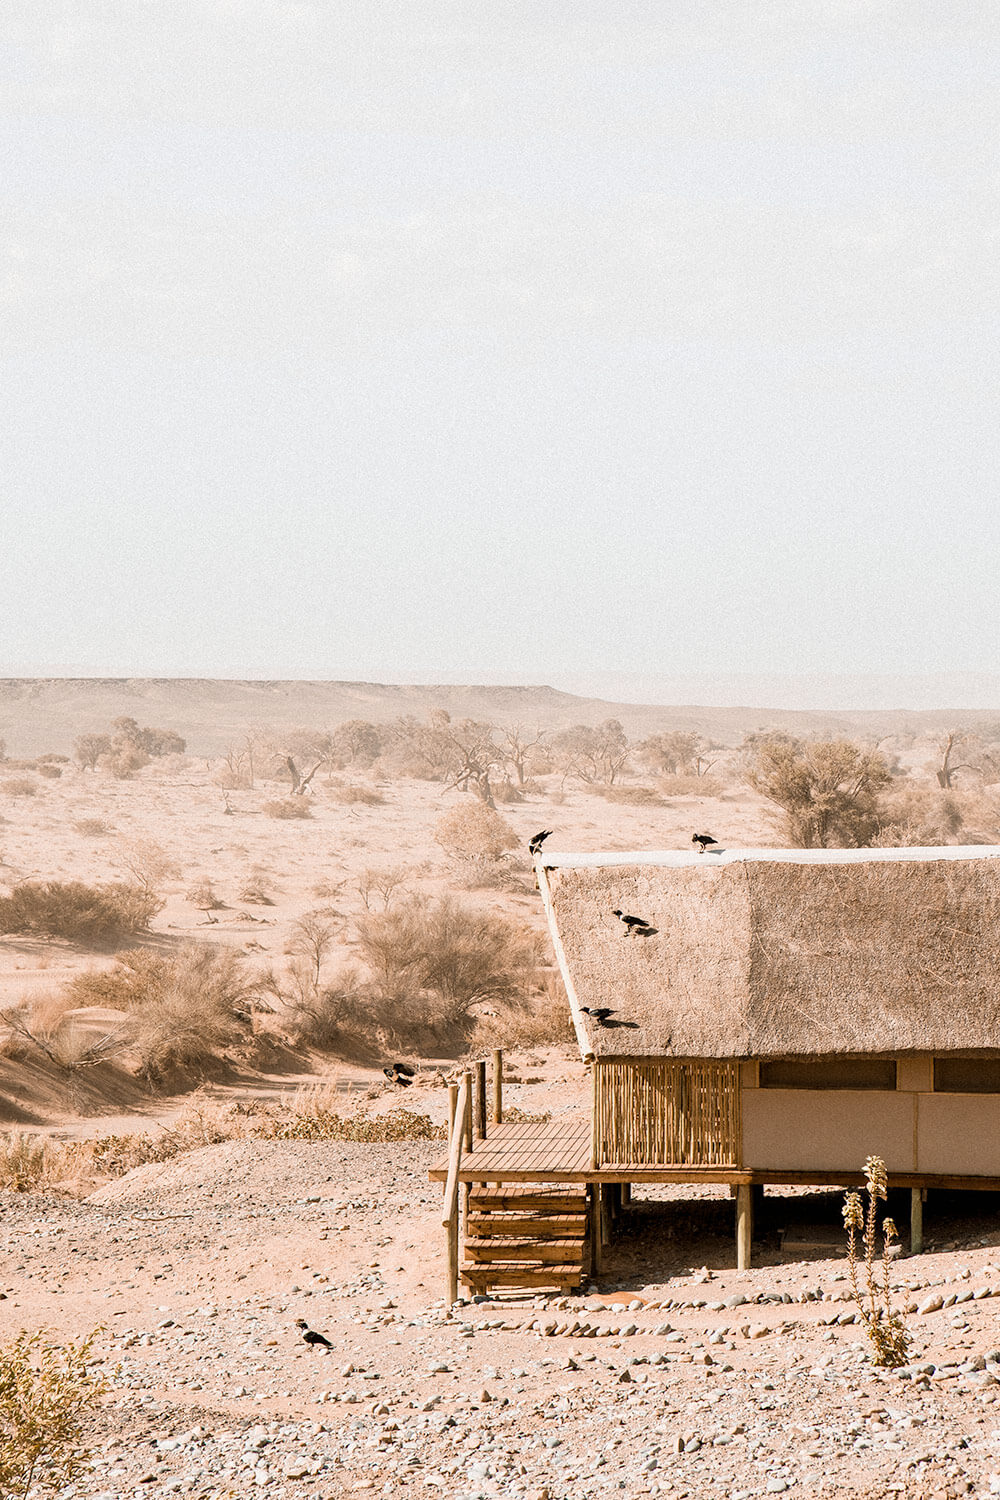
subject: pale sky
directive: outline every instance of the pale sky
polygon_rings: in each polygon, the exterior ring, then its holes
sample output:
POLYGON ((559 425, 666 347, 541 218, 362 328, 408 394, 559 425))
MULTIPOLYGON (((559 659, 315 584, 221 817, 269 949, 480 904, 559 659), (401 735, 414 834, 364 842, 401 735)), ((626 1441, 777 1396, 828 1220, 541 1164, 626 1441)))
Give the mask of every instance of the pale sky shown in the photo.
POLYGON ((4 210, 0 226, 0 454, 5 522, 0 568, 0 673, 149 674, 552 681, 586 672, 702 673, 991 672, 1000 664, 998 368, 1000 364, 1000 8, 992 1, 696 0, 7 0, 0 35, 4 210))

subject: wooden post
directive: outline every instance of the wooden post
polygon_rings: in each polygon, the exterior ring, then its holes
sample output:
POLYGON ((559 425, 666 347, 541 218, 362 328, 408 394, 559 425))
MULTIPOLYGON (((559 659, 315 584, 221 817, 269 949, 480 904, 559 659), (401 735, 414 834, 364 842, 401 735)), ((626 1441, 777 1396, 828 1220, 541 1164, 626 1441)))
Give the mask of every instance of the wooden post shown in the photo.
POLYGON ((911 1193, 911 1206, 910 1251, 911 1255, 917 1255, 923 1252, 923 1190, 919 1188, 912 1188, 911 1193))
POLYGON ((450 1133, 448 1174, 446 1183, 443 1222, 447 1232, 447 1280, 446 1293, 449 1305, 457 1301, 460 1269, 459 1264, 459 1181, 465 1120, 468 1116, 468 1080, 467 1075, 454 1095, 449 1094, 449 1103, 452 1114, 452 1125, 450 1133))
POLYGON ((590 1243, 590 1274, 592 1278, 598 1277, 602 1271, 603 1259, 602 1255, 603 1247, 602 1231, 601 1188, 600 1183, 591 1183, 588 1200, 590 1243))
POLYGON ((620 1200, 622 1209, 628 1208, 632 1200, 632 1186, 630 1182, 626 1182, 621 1184, 620 1190, 621 1194, 620 1200))
POLYGON ((486 1066, 485 1060, 481 1060, 476 1063, 476 1125, 480 1139, 485 1141, 487 1134, 486 1066))
POLYGON ((496 1125, 502 1123, 503 1056, 502 1050, 493 1050, 492 1058, 493 1064, 493 1120, 496 1125))
POLYGON ((448 1137, 450 1142, 454 1128, 455 1123, 459 1086, 456 1082, 448 1085, 448 1137))
POLYGON ((602 1249, 611 1242, 611 1193, 608 1185, 599 1184, 599 1216, 601 1229, 600 1238, 602 1249))
POLYGON ((465 1145, 464 1149, 471 1153, 473 1149, 473 1114, 472 1103, 473 1079, 471 1071, 467 1071, 462 1075, 466 1086, 465 1106, 464 1115, 465 1145))
POLYGON ((750 1269, 753 1226, 753 1198, 751 1186, 747 1184, 737 1185, 736 1200, 737 1269, 743 1271, 750 1269))

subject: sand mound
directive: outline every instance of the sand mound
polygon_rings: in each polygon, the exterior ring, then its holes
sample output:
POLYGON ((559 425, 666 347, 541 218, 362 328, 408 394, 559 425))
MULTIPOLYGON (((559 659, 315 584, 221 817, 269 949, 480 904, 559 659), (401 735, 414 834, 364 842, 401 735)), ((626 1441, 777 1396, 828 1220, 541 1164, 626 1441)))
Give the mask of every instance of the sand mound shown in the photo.
POLYGON ((190 1194, 231 1185, 234 1179, 252 1180, 261 1157, 261 1142, 235 1141, 198 1148, 164 1162, 151 1162, 135 1169, 120 1179, 105 1185, 92 1194, 87 1201, 97 1204, 142 1203, 152 1210, 181 1207, 190 1194))

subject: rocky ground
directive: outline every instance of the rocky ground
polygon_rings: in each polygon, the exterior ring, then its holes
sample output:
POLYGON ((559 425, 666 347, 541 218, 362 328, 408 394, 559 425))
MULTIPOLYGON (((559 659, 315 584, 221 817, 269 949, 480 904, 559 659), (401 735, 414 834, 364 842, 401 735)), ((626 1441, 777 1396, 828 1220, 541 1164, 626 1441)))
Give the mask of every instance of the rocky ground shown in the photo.
MULTIPOLYGON (((427 1167, 442 1154, 436 1143, 315 1144, 237 1140, 139 1170, 82 1201, 3 1194, 0 1248, 0 1338, 41 1325, 62 1340, 103 1325, 99 1349, 111 1388, 100 1415, 93 1475, 73 1492, 86 1497, 227 1496, 249 1493, 308 1500, 358 1493, 582 1499, 610 1494, 748 1498, 768 1494, 940 1497, 1000 1492, 1000 1245, 993 1199, 949 1200, 948 1247, 894 1263, 893 1278, 914 1335, 911 1363, 901 1372, 879 1373, 867 1360, 841 1259, 782 1262, 772 1226, 784 1217, 820 1212, 822 1195, 770 1204, 758 1270, 732 1272, 731 1208, 720 1190, 661 1190, 624 1220, 598 1288, 580 1297, 444 1304, 440 1187, 427 1182, 427 1167), (332 1351, 309 1348, 293 1326, 299 1316, 330 1338, 332 1351)), ((931 1201, 927 1229, 946 1227, 931 1201)))

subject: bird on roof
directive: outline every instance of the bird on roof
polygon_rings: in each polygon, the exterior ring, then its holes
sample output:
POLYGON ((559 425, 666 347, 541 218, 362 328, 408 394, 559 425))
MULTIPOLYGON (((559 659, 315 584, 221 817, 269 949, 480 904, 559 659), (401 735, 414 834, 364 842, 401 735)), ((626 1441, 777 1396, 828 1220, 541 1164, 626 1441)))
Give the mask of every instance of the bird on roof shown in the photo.
POLYGON ((650 927, 649 923, 646 919, 624 913, 621 909, 613 909, 613 914, 621 921, 631 935, 637 929, 646 929, 650 927))
POLYGON ((300 1318, 295 1321, 295 1326, 301 1330, 301 1335, 304 1342, 309 1345, 315 1347, 322 1346, 332 1350, 333 1345, 324 1335, 309 1328, 305 1320, 300 1318))
POLYGON ((542 830, 534 835, 529 842, 528 846, 530 855, 534 856, 538 854, 544 841, 553 834, 553 830, 542 830))
POLYGON ((699 846, 700 852, 704 853, 709 846, 718 845, 718 841, 713 836, 702 833, 697 833, 692 836, 691 842, 699 846))
POLYGON ((390 1082, 404 1087, 411 1086, 416 1075, 416 1070, 406 1063, 396 1062, 391 1067, 387 1066, 382 1069, 383 1073, 390 1082))
POLYGON ((607 1020, 614 1012, 614 1008, 604 1007, 592 1007, 582 1006, 580 1008, 582 1012, 589 1015, 601 1025, 605 1024, 607 1020))

